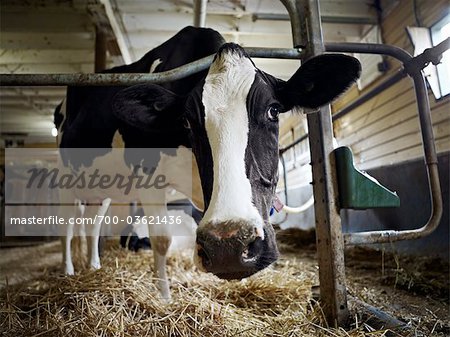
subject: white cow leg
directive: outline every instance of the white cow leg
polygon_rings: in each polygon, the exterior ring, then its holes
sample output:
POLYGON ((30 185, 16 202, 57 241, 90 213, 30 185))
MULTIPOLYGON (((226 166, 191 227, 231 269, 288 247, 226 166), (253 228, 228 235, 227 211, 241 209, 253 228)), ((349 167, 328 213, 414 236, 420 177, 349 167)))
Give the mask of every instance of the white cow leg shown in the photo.
MULTIPOLYGON (((169 302, 171 299, 169 283, 167 276, 166 267, 167 253, 172 240, 171 236, 163 224, 150 223, 148 226, 154 259, 154 271, 156 279, 156 284, 161 296, 164 301, 169 302)), ((164 217, 167 213, 165 206, 161 205, 160 206, 146 207, 144 205, 144 212, 146 216, 154 216, 155 219, 164 217)), ((161 197, 165 197, 164 193, 161 197)))
POLYGON ((61 190, 59 193, 59 198, 61 205, 58 211, 59 216, 67 222, 61 229, 61 237, 62 259, 62 265, 65 275, 74 275, 74 269, 72 257, 71 248, 72 241, 74 234, 74 224, 69 223, 68 219, 72 217, 75 213, 73 208, 69 206, 63 206, 75 201, 73 194, 67 192, 63 193, 61 190))
POLYGON ((69 223, 66 227, 66 234, 61 237, 62 239, 63 264, 64 268, 64 273, 67 275, 74 275, 74 268, 72 260, 71 247, 71 243, 73 236, 73 231, 74 225, 69 223))
MULTIPOLYGON (((157 219, 162 219, 167 216, 166 194, 165 189, 152 189, 151 191, 140 189, 140 199, 143 206, 145 217, 152 217, 154 221, 150 221, 148 226, 152 248, 154 255, 154 271, 157 279, 156 284, 162 299, 167 302, 170 302, 171 298, 169 283, 166 269, 167 253, 172 240, 171 236, 167 227, 163 223, 157 224, 157 219)), ((160 162, 157 168, 153 174, 153 176, 158 176, 158 174, 164 174, 164 166, 160 162)))
POLYGON ((84 223, 82 223, 82 219, 84 215, 85 211, 85 206, 81 200, 76 200, 75 215, 74 220, 75 222, 73 232, 73 238, 71 244, 72 250, 71 248, 72 254, 72 260, 76 261, 81 264, 86 260, 85 254, 86 250, 84 246, 84 242, 86 235, 84 223))
POLYGON ((167 236, 157 236, 151 235, 151 241, 152 247, 154 254, 154 268, 157 279, 157 286, 160 292, 162 299, 168 302, 172 299, 171 298, 169 283, 167 276, 166 266, 167 256, 167 252, 169 247, 171 243, 171 237, 167 236))
POLYGON ((88 238, 88 251, 90 259, 89 263, 90 269, 100 269, 101 267, 98 244, 99 242, 100 231, 103 218, 107 211, 111 202, 111 198, 107 198, 102 201, 102 205, 98 209, 96 215, 92 214, 92 210, 95 210, 95 206, 88 206, 86 209, 86 218, 91 218, 95 220, 92 226, 92 230, 88 238))

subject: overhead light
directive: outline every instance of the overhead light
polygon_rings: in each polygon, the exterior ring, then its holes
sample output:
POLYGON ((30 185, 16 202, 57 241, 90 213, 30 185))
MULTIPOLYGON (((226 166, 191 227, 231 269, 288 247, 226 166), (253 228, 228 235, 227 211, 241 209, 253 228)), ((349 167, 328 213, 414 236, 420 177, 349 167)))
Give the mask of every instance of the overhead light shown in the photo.
POLYGON ((58 136, 58 131, 56 127, 53 127, 51 130, 51 135, 54 137, 58 136))

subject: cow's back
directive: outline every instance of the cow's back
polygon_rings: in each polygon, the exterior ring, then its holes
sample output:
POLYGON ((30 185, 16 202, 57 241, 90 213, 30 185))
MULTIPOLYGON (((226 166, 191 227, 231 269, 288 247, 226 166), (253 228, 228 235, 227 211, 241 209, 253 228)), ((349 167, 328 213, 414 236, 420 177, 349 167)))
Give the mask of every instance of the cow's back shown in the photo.
MULTIPOLYGON (((150 132, 146 132, 121 124, 112 112, 111 101, 115 94, 126 87, 114 86, 103 87, 68 87, 64 112, 62 108, 55 110, 55 122, 63 125, 56 125, 61 132, 59 148, 98 148, 98 155, 104 155, 112 146, 112 142, 116 133, 120 132, 126 147, 139 148, 172 148, 181 145, 190 146, 185 130, 173 128, 171 134, 167 134, 167 130, 160 130, 156 128, 150 132)), ((129 65, 118 66, 104 71, 104 73, 136 73, 161 72, 166 71, 215 53, 224 42, 222 36, 217 32, 211 29, 203 28, 186 27, 170 39, 147 53, 139 60, 129 65)), ((201 72, 180 80, 166 83, 160 85, 179 95, 184 95, 193 89, 207 75, 207 70, 201 72)), ((80 164, 89 165, 94 158, 84 158, 82 163, 71 163, 76 166, 80 164)), ((62 150, 63 161, 67 164, 68 160, 62 150)))
MULTIPOLYGON (((159 72, 167 71, 197 60, 215 53, 225 41, 221 35, 216 31, 208 28, 197 28, 189 26, 183 29, 171 38, 159 46, 146 53, 141 59, 133 64, 115 67, 104 71, 106 73, 140 73, 159 72), (154 69, 151 68, 156 65, 154 69)), ((179 80, 158 84, 161 86, 179 95, 184 95, 191 91, 207 74, 207 69, 195 74, 179 80)))

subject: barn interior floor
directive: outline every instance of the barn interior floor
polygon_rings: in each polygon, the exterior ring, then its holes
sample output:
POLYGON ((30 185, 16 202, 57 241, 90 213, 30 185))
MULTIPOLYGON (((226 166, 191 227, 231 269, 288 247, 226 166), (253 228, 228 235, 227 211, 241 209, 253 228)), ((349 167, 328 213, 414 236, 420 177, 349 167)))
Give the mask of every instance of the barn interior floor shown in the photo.
MULTIPOLYGON (((192 264, 191 253, 173 253, 168 263, 173 299, 169 305, 158 300, 150 269, 152 253, 136 254, 118 248, 118 239, 108 240, 102 261, 104 267, 98 271, 83 270, 72 277, 61 276, 60 262, 61 258, 59 241, 36 246, 2 249, 0 256, 0 331, 2 335, 45 336, 65 335, 86 336, 131 336, 135 335, 216 336, 387 336, 386 329, 376 329, 356 314, 347 330, 325 328, 314 294, 318 284, 318 269, 315 257, 314 233, 288 231, 279 232, 281 259, 270 268, 244 281, 230 282, 219 280, 213 276, 196 271, 192 264)), ((449 262, 433 259, 405 257, 373 250, 358 248, 346 251, 346 275, 349 294, 407 323, 410 329, 390 332, 394 336, 450 336, 449 307, 449 262)))

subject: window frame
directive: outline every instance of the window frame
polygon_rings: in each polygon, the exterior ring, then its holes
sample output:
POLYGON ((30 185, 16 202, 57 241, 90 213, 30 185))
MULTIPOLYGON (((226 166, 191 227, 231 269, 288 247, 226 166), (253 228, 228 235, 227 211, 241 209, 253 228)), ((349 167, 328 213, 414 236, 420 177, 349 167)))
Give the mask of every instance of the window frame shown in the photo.
MULTIPOLYGON (((437 64, 436 69, 439 85, 440 97, 436 100, 441 100, 449 97, 450 93, 450 70, 448 70, 447 76, 445 75, 444 64, 442 63, 438 65, 437 64), (442 82, 446 80, 446 86, 448 91, 444 92, 443 93, 442 82)), ((446 15, 437 21, 432 25, 431 25, 429 29, 431 41, 434 47, 447 38, 448 37, 440 37, 442 36, 436 37, 441 34, 441 29, 446 26, 450 24, 450 13, 447 13, 446 15)), ((446 50, 448 62, 447 68, 450 69, 450 50, 446 50)))

